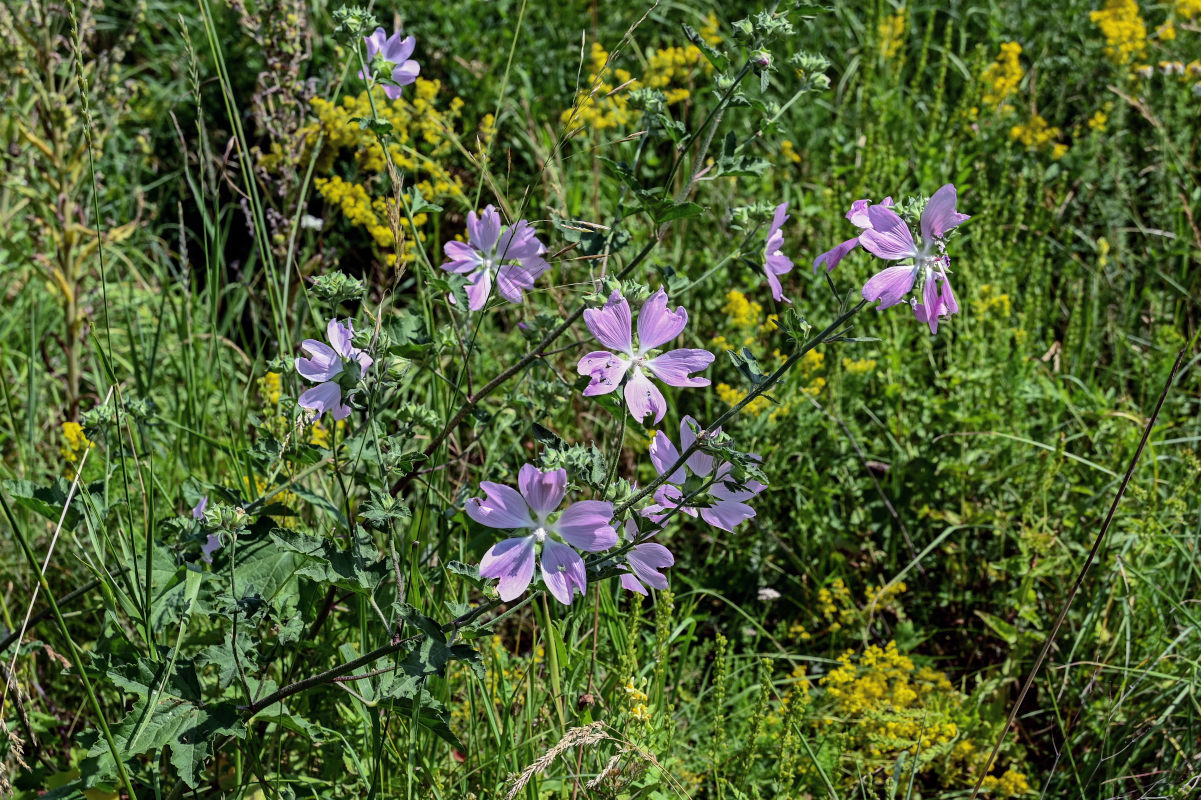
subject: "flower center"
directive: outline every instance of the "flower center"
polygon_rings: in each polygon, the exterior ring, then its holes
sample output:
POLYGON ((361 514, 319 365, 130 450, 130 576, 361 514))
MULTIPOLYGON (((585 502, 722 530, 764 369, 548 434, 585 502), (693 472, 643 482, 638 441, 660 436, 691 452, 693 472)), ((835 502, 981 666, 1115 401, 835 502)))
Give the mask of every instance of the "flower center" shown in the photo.
POLYGON ((548 533, 544 527, 540 526, 533 531, 533 535, 537 543, 540 544, 546 540, 548 533))

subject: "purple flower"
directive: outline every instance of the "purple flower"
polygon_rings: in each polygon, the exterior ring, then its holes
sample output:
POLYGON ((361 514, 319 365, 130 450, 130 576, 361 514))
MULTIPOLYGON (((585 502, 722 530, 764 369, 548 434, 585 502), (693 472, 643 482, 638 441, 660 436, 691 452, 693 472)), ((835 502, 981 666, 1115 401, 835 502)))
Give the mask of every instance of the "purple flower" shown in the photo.
POLYGON ((777 302, 781 301, 791 303, 790 299, 784 296, 778 276, 790 272, 794 266, 792 261, 780 251, 783 246, 782 226, 791 218, 787 215, 788 203, 786 202, 776 207, 773 219, 768 231, 764 253, 764 269, 773 297, 777 302))
POLYGON ((197 504, 193 508, 191 512, 193 519, 199 521, 204 519, 205 511, 207 507, 208 500, 208 496, 203 496, 197 504))
POLYGON ((512 303, 522 303, 522 291, 532 289, 535 280, 550 267, 543 257, 546 248, 536 237, 534 230, 525 219, 502 229, 500 215, 492 205, 487 205, 478 216, 469 211, 467 224, 468 242, 449 241, 443 246, 447 261, 441 269, 456 273, 467 273, 470 281, 466 288, 470 310, 475 311, 483 308, 490 294, 494 275, 499 294, 512 303))
MULTIPOLYGON (((828 271, 832 271, 837 264, 860 244, 860 237, 855 237, 839 244, 832 249, 818 256, 813 263, 814 274, 824 261, 828 271)), ((871 228, 868 210, 872 205, 869 199, 861 199, 854 202, 845 217, 862 230, 871 228)), ((890 207, 894 204, 891 197, 886 197, 878 206, 890 207)))
POLYGON ((213 560, 212 555, 214 552, 222 547, 220 535, 216 533, 210 533, 207 537, 206 541, 201 550, 201 558, 207 563, 211 564, 213 560))
POLYGON ((528 535, 506 539, 492 546, 480 560, 481 577, 499 579, 498 594, 504 602, 512 601, 525 591, 533 577, 536 551, 541 547, 540 560, 543 580, 550 593, 563 604, 570 604, 576 590, 582 595, 586 592, 586 573, 584 563, 574 548, 588 552, 604 551, 617 543, 617 534, 612 526, 613 508, 612 503, 597 501, 580 501, 569 505, 553 522, 547 519, 564 500, 567 477, 564 468, 545 473, 528 463, 521 468, 518 478, 520 493, 510 487, 487 481, 479 483, 486 497, 467 500, 466 512, 474 521, 492 528, 531 531, 528 535))
MULTIPOLYGON (((667 578, 658 570, 670 567, 674 564, 674 557, 665 546, 650 542, 645 542, 633 546, 626 554, 627 563, 625 567, 628 571, 622 574, 620 578, 621 585, 626 589, 647 596, 646 584, 655 589, 663 590, 668 588, 667 578)), ((626 538, 633 542, 638 536, 638 528, 632 519, 628 519, 624 527, 626 538)))
MULTIPOLYGON (((744 502, 767 488, 754 480, 737 486, 731 476, 732 465, 726 462, 715 468, 715 458, 700 451, 690 454, 684 465, 668 476, 667 481, 656 490, 653 504, 643 509, 642 514, 656 523, 660 522, 671 509, 679 508, 679 511, 693 517, 699 516, 711 525, 730 532, 740 523, 755 516, 757 512, 744 502), (688 481, 688 472, 704 480, 713 475, 716 481, 702 494, 689 500, 689 505, 682 505, 685 496, 695 490, 690 487, 686 492, 684 487, 688 481)), ((662 477, 681 455, 666 434, 660 430, 652 439, 648 452, 657 472, 662 477)), ((680 426, 681 446, 686 451, 696 439, 692 427, 697 422, 690 416, 684 416, 680 426)))
POLYGON ((626 404, 634 418, 641 422, 649 414, 654 414, 655 424, 662 419, 666 410, 666 402, 661 392, 643 371, 674 387, 701 387, 710 385, 709 379, 690 376, 692 372, 707 368, 716 359, 711 352, 701 349, 675 349, 649 359, 647 354, 677 337, 687 324, 687 312, 681 307, 669 312, 667 295, 661 288, 643 303, 638 319, 638 348, 633 345, 631 312, 627 302, 616 289, 602 308, 584 310, 584 318, 587 326, 597 340, 612 351, 592 351, 579 360, 577 371, 592 378, 583 395, 593 396, 611 393, 629 375, 624 391, 626 404))
POLYGON ((956 211, 956 189, 951 183, 940 188, 930 199, 920 217, 920 248, 906 223, 891 209, 875 205, 867 210, 870 226, 859 238, 863 247, 882 259, 893 261, 912 260, 912 264, 885 268, 869 279, 862 289, 862 296, 869 301, 880 300, 880 310, 899 303, 917 284, 922 296, 922 304, 913 298, 911 304, 916 317, 929 325, 932 333, 937 331, 939 317, 955 314, 959 309, 950 286, 947 270, 949 259, 945 254, 944 237, 948 231, 971 217, 956 211))
POLYGON ((352 389, 362 375, 373 363, 373 359, 364 351, 353 346, 351 342, 354 333, 352 322, 348 319, 345 326, 336 319, 328 321, 327 334, 330 345, 308 338, 302 344, 302 349, 309 357, 295 359, 296 370, 305 378, 319 384, 305 391, 297 401, 301 407, 316 411, 318 419, 329 410, 335 420, 345 419, 350 414, 350 406, 343 401, 343 392, 352 389))
MULTIPOLYGON (((387 97, 393 100, 400 98, 402 94, 401 87, 414 83, 420 72, 420 65, 410 58, 415 48, 415 39, 411 36, 402 38, 402 32, 398 31, 388 38, 384 29, 380 26, 369 36, 364 38, 367 51, 366 58, 369 68, 379 58, 391 67, 390 76, 395 85, 384 85, 384 90, 387 97)), ((359 77, 365 81, 369 77, 360 70, 359 77)))

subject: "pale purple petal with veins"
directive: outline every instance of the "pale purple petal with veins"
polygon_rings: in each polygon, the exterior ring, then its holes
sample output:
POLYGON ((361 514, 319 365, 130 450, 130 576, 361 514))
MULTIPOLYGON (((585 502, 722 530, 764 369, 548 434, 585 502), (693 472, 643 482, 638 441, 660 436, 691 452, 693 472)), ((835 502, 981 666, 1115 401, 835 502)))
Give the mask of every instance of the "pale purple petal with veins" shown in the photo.
POLYGON ((643 423, 648 415, 654 415, 654 423, 661 422, 666 410, 666 402, 661 392, 645 375, 640 368, 635 368, 625 384, 624 395, 627 407, 634 418, 643 423))
POLYGON ((628 303, 616 289, 600 309, 586 309, 582 314, 589 330, 602 345, 618 352, 627 353, 632 352, 632 328, 631 313, 628 303))
MULTIPOLYGON (((648 453, 654 467, 659 475, 663 475, 678 459, 680 454, 666 433, 659 431, 651 440, 648 453)), ((671 484, 682 484, 686 478, 686 474, 682 465, 666 479, 671 484)))
POLYGON ((677 349, 662 354, 644 363, 644 367, 666 384, 676 387, 701 387, 710 385, 710 379, 690 376, 690 373, 705 369, 714 362, 715 357, 711 352, 701 349, 677 349))
POLYGON ((207 506, 208 500, 208 496, 203 496, 193 509, 191 511, 193 519, 198 521, 203 520, 207 506))
POLYGON ((700 517, 715 527, 732 532, 735 526, 746 520, 754 517, 756 513, 751 507, 743 503, 734 501, 719 501, 710 507, 700 509, 700 517))
POLYGON ((501 223, 499 214, 492 205, 488 205, 477 215, 474 211, 468 212, 467 229, 470 243, 485 254, 491 254, 494 250, 500 235, 501 223))
POLYGON ((485 493, 485 498, 470 498, 464 506, 469 517, 478 523, 489 527, 501 529, 519 529, 536 527, 529 513, 529 508, 524 498, 511 487, 488 481, 482 481, 479 486, 485 493))
POLYGON ((793 262, 781 252, 784 240, 781 228, 789 218, 787 211, 789 203, 785 202, 776 207, 773 219, 768 231, 764 253, 764 270, 773 294, 773 298, 777 301, 792 302, 783 295, 781 285, 778 276, 790 272, 793 267, 793 262))
POLYGON ((864 286, 862 290, 862 296, 870 302, 880 299, 880 310, 901 302, 904 296, 912 289, 916 276, 917 268, 912 266, 898 266, 884 269, 872 277, 864 286))
POLYGON ((645 301, 639 313, 638 322, 639 348, 644 353, 659 347, 673 339, 681 333, 686 325, 688 317, 685 309, 678 307, 673 311, 667 310, 668 298, 666 292, 661 288, 645 301))
POLYGON ((594 351, 583 356, 577 366, 577 372, 582 375, 590 376, 592 380, 583 392, 584 396, 595 396, 610 393, 617 388, 629 367, 629 362, 625 359, 607 351, 594 351))
POLYGON ((952 291, 949 279, 945 273, 941 277, 942 284, 941 299, 943 307, 943 313, 947 315, 952 315, 959 312, 959 307, 952 291))
POLYGON ((564 498, 567 476, 565 468, 544 472, 531 464, 521 466, 518 478, 520 493, 530 508, 537 513, 546 514, 558 508, 564 498))
POLYGON ((518 597, 525 591, 532 579, 535 565, 535 538, 531 536, 506 539, 496 544, 485 553, 481 560, 480 567, 481 578, 500 579, 497 588, 501 599, 507 603, 518 597))
POLYGON ((957 193, 954 184, 946 184, 936 191, 930 199, 922 213, 920 221, 920 227, 922 238, 927 241, 933 238, 943 238, 948 231, 971 217, 956 211, 957 193))
MULTIPOLYGON (((715 458, 698 450, 690 455, 686 461, 687 466, 694 474, 702 477, 707 476, 712 472, 715 462, 715 458)), ((686 451, 696 442, 696 436, 693 430, 693 425, 698 429, 702 428, 693 417, 687 415, 682 418, 680 426, 681 447, 682 451, 686 451)), ((720 427, 715 430, 714 434, 720 433, 720 427)), ((672 481, 681 484, 683 477, 680 481, 672 481)))
POLYGON ((516 304, 521 304, 523 297, 522 291, 534 288, 534 277, 523 266, 515 264, 505 264, 498 269, 496 277, 497 292, 505 299, 516 304))
POLYGON ((600 501, 586 500, 574 503, 564 510, 552 528, 570 544, 586 552, 597 552, 605 550, 616 544, 618 539, 617 534, 611 524, 613 515, 613 507, 611 503, 600 501))
POLYGON ((329 412, 336 421, 346 418, 350 412, 349 405, 342 403, 342 392, 338 384, 331 382, 325 382, 311 388, 302 393, 297 401, 300 407, 312 410, 317 412, 317 418, 329 412))
POLYGON ((296 358, 295 363, 297 371, 308 380, 316 382, 323 382, 331 380, 342 371, 342 362, 337 352, 327 344, 311 339, 307 339, 302 342, 301 348, 303 352, 308 354, 310 358, 296 358))
POLYGON ((456 241, 449 241, 444 244, 444 251, 446 258, 450 260, 442 265, 442 269, 450 272, 461 273, 470 272, 480 267, 483 263, 483 257, 479 250, 469 244, 456 241))
POLYGON ((211 533, 207 535, 205 544, 201 547, 201 558, 207 563, 212 564, 212 554, 222 547, 222 542, 219 534, 211 533))
POLYGON ((335 318, 330 320, 327 325, 327 337, 332 347, 340 356, 347 358, 351 356, 354 350, 352 343, 353 333, 353 324, 348 320, 345 326, 335 318))
POLYGON ((469 303, 469 310, 478 311, 484 307, 491 292, 492 282, 491 269, 483 268, 470 277, 472 281, 464 287, 469 303))
POLYGON ((733 469, 731 464, 727 462, 718 468, 716 479, 713 485, 709 487, 708 492, 711 496, 720 500, 729 500, 744 501, 750 499, 763 491, 767 487, 757 481, 749 480, 740 484, 734 480, 732 473, 733 469))
POLYGON ((867 211, 871 227, 864 230, 859 239, 860 245, 879 257, 888 260, 897 260, 916 257, 918 253, 912 234, 905 222, 892 209, 879 205, 873 205, 867 211))
POLYGON ((813 263, 813 270, 815 274, 819 267, 824 263, 828 271, 833 270, 841 260, 859 245, 859 240, 857 237, 845 241, 837 245, 830 250, 818 256, 813 263))
POLYGON ((576 590, 584 596, 587 587, 585 565, 576 550, 547 538, 543 543, 541 558, 541 564, 543 579, 550 593, 563 604, 569 605, 576 590))
POLYGON ((915 317, 920 322, 928 324, 932 334, 936 334, 938 325, 938 313, 930 313, 928 306, 918 303, 914 299, 911 303, 915 317))
POLYGON ((626 555, 628 565, 632 572, 622 575, 621 582, 624 588, 646 595, 644 583, 660 591, 668 588, 668 579, 659 570, 670 567, 674 564, 674 558, 671 553, 665 546, 655 543, 645 543, 634 546, 626 555))

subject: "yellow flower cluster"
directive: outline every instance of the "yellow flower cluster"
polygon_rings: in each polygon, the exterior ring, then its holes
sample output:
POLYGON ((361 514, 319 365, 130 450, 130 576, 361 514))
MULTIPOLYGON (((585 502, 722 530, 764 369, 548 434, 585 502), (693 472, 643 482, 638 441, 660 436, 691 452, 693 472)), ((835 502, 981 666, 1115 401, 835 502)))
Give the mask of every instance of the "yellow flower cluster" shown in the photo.
POLYGON ((1104 131, 1108 121, 1108 115, 1103 111, 1099 110, 1093 115, 1089 119, 1087 124, 1090 130, 1101 132, 1104 131))
POLYGON ((276 406, 281 399, 282 391, 281 374, 268 371, 263 377, 258 380, 257 387, 259 394, 267 406, 276 406))
POLYGON ((737 290, 730 290, 725 297, 727 301, 722 310, 729 316, 734 325, 740 328, 752 328, 758 325, 763 308, 760 304, 750 300, 741 292, 737 290))
POLYGON ((802 162, 802 156, 796 151, 794 143, 790 140, 785 140, 781 142, 780 151, 780 155, 784 160, 795 164, 802 162))
MULTIPOLYGON (((675 46, 657 50, 648 57, 646 69, 640 79, 636 79, 629 70, 609 67, 610 54, 599 42, 591 44, 588 81, 578 91, 572 107, 563 111, 560 118, 569 135, 586 127, 596 131, 621 127, 630 122, 633 113, 629 107, 628 92, 643 88, 657 89, 663 92, 668 106, 690 99, 694 74, 699 66, 707 73, 713 68, 694 44, 683 47, 675 46)), ((715 15, 710 13, 699 33, 706 42, 715 46, 721 41, 718 31, 719 24, 715 15)))
POLYGON ((1024 774, 1013 769, 1009 769, 999 777, 991 775, 985 777, 981 785, 982 789, 1007 797, 1015 797, 1031 793, 1031 788, 1024 774))
POLYGON ((879 36, 881 53, 887 59, 893 59, 903 45, 906 28, 907 16, 906 8, 902 6, 893 14, 885 18, 879 23, 877 32, 879 36))
POLYGON ((1201 15, 1201 0, 1176 0, 1174 7, 1175 14, 1186 19, 1191 19, 1201 15))
MULTIPOLYGON (((401 224, 403 209, 394 208, 385 154, 374 134, 353 120, 373 117, 371 100, 365 91, 356 96, 346 96, 338 103, 315 97, 310 104, 316 119, 297 132, 303 144, 299 164, 305 166, 316 152, 314 188, 325 201, 338 209, 354 225, 365 228, 381 251, 397 247, 397 229, 405 239, 402 260, 407 263, 415 256, 415 243, 409 240, 407 222, 401 224), (332 173, 339 156, 348 151, 358 175, 352 182, 332 173)), ((377 96, 375 103, 380 118, 392 124, 387 154, 398 171, 405 175, 405 186, 414 186, 428 201, 437 202, 451 198, 466 201, 461 178, 447 167, 460 137, 456 130, 461 121, 462 99, 454 96, 442 109, 437 103, 441 82, 419 78, 406 96, 392 101, 377 96)), ((260 167, 269 172, 285 169, 287 153, 296 150, 276 141, 260 161, 260 167)), ((495 133, 495 120, 488 114, 480 124, 481 150, 495 133)), ((425 240, 420 228, 426 223, 425 215, 417 214, 412 221, 420 239, 425 240)), ((387 255, 388 263, 395 263, 396 254, 387 255)), ((405 202, 411 202, 412 193, 404 195, 405 202)))
POLYGON ((1028 150, 1041 150, 1050 145, 1053 158, 1059 159, 1066 153, 1067 145, 1056 141, 1060 136, 1061 132, 1058 127, 1049 125, 1047 121, 1039 114, 1034 114, 1027 123, 1015 125, 1010 129, 1010 135, 1013 140, 1022 143, 1028 150))
POLYGON ((1106 41, 1106 55, 1117 65, 1127 65, 1146 50, 1147 31, 1136 0, 1107 0, 1104 8, 1090 13, 1090 20, 1099 27, 1106 41))
POLYGON ((1012 94, 1016 91, 1025 74, 1018 58, 1023 48, 1016 42, 1004 42, 1001 46, 1001 51, 995 62, 989 65, 980 76, 985 88, 982 101, 997 108, 1012 94))
POLYGON ((59 453, 69 462, 74 463, 78 461, 86 450, 95 444, 88 438, 80 424, 74 421, 62 423, 62 442, 59 453))
MULTIPOLYGON (((250 500, 261 498, 271 492, 274 488, 260 476, 256 475, 252 484, 249 476, 243 477, 243 485, 246 489, 250 500)), ((297 496, 292 491, 284 490, 272 496, 266 505, 281 504, 292 510, 296 507, 297 496)))
POLYGON ((641 723, 649 723, 651 715, 648 705, 648 697, 642 687, 645 686, 645 679, 639 684, 635 684, 633 678, 629 678, 623 688, 628 702, 631 718, 641 723))
POLYGON ((864 374, 873 371, 878 363, 873 359, 861 359, 853 360, 849 358, 843 358, 842 363, 843 369, 850 374, 864 374))
POLYGON ((984 284, 979 287, 972 302, 973 312, 979 316, 988 315, 996 317, 1007 318, 1011 315, 1011 301, 1010 296, 991 284, 984 284))

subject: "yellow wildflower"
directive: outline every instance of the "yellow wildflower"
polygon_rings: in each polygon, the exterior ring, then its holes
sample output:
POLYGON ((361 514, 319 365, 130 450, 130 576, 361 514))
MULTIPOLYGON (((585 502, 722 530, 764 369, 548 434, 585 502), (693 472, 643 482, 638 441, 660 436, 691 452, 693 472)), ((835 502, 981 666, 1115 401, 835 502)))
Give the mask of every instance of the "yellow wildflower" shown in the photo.
POLYGON ((267 406, 274 406, 278 404, 281 398, 282 393, 281 376, 279 373, 267 372, 263 377, 259 379, 257 387, 261 398, 267 406))
POLYGON ((879 23, 877 31, 879 36, 881 53, 887 59, 894 58, 904 43, 907 17, 906 7, 902 6, 893 14, 885 18, 879 23))
POLYGON ((873 359, 861 359, 853 360, 845 357, 842 361, 843 369, 850 374, 862 374, 873 371, 878 363, 873 359))
POLYGON ((985 777, 981 785, 983 789, 995 792, 1006 797, 1012 797, 1030 793, 1031 789, 1026 778, 1022 773, 1009 768, 1000 778, 990 775, 985 777))
POLYGON ((1103 111, 1098 110, 1095 114, 1090 117, 1087 124, 1090 129, 1096 131, 1104 131, 1108 120, 1107 114, 1103 111))
POLYGON ((1174 10, 1175 14, 1186 19, 1191 19, 1197 16, 1201 16, 1201 0, 1176 0, 1174 10))
POLYGON ((993 106, 998 106, 1008 97, 1015 92, 1025 74, 1019 60, 1022 47, 1016 42, 1004 42, 1001 46, 1001 51, 995 62, 987 67, 981 75, 982 82, 986 85, 983 97, 984 102, 993 106))
POLYGON ((800 163, 802 159, 801 155, 795 151, 795 146, 791 140, 784 140, 781 144, 781 156, 787 161, 794 163, 800 163))
POLYGON ((77 462, 85 451, 95 445, 89 440, 80 424, 72 421, 63 423, 61 431, 62 437, 62 443, 60 447, 60 454, 69 462, 77 462))
POLYGON ((1106 41, 1106 54, 1115 64, 1124 65, 1129 64, 1146 50, 1146 28, 1136 0, 1107 0, 1104 8, 1090 13, 1090 20, 1099 27, 1106 41))
POLYGON ((1156 37, 1161 41, 1170 41, 1176 39, 1176 32, 1174 22, 1170 19, 1156 28, 1156 37))

